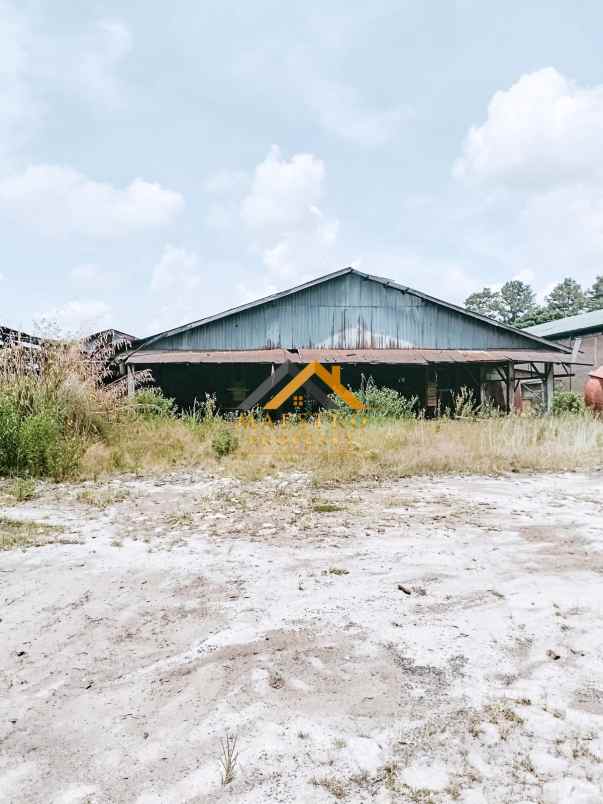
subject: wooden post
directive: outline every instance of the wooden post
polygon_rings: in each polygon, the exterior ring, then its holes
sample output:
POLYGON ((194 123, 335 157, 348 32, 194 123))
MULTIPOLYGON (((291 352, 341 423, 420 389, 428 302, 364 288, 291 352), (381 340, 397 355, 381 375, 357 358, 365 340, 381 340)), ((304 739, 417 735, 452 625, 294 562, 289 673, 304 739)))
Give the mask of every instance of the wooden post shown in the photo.
POLYGON ((554 390, 554 375, 553 364, 549 363, 544 363, 543 386, 543 396, 544 412, 549 415, 552 411, 552 409, 554 390))
POLYGON ((514 378, 514 363, 509 363, 507 367, 506 378, 506 391, 507 413, 509 414, 513 412, 514 408, 514 391, 515 387, 514 378))
POLYGON ((133 399, 135 391, 135 386, 134 367, 128 363, 127 366, 127 394, 129 399, 133 399))

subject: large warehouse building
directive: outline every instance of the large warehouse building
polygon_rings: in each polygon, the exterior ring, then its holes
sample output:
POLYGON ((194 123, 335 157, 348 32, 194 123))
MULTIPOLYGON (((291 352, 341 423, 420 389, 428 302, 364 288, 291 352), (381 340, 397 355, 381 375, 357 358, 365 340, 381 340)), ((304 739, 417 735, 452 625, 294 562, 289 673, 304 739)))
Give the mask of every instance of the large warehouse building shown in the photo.
POLYGON ((470 387, 478 401, 488 397, 510 410, 519 375, 541 378, 545 391, 545 403, 550 405, 554 374, 571 374, 572 353, 568 347, 510 327, 389 280, 346 268, 277 294, 150 337, 129 354, 126 362, 131 379, 138 369, 150 369, 157 384, 183 407, 214 393, 222 409, 245 409, 257 388, 275 376, 281 382, 283 364, 300 367, 314 361, 341 366, 341 382, 348 387, 357 388, 363 375, 410 396, 416 395, 428 413, 447 406, 460 387, 470 387))

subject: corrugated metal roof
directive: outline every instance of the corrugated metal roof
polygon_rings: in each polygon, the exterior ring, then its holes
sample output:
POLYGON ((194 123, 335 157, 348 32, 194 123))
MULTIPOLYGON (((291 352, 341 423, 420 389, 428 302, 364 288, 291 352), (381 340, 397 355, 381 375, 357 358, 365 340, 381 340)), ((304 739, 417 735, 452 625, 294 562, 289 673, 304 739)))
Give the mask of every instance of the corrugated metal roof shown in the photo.
POLYGON ((423 365, 447 363, 494 363, 511 362, 520 363, 541 362, 574 363, 569 355, 557 351, 531 350, 442 350, 420 349, 367 349, 349 350, 327 349, 271 349, 265 350, 197 351, 148 351, 131 353, 126 362, 135 365, 252 363, 279 364, 286 361, 305 364, 315 361, 327 364, 350 364, 423 365))
MULTIPOLYGON (((320 277, 309 282, 203 319, 198 320, 147 338, 138 348, 145 351, 157 341, 179 336, 183 348, 214 348, 214 342, 196 343, 194 338, 189 338, 187 333, 247 311, 254 311, 262 306, 329 282, 334 279, 350 275, 376 283, 387 288, 391 288, 437 306, 441 309, 454 312, 466 320, 478 321, 499 332, 507 332, 524 339, 530 339, 541 346, 546 344, 551 350, 570 351, 560 345, 547 343, 530 333, 499 322, 482 315, 381 277, 360 272, 352 268, 346 268, 320 277)), ((222 349, 226 346, 236 349, 243 347, 256 348, 285 345, 294 346, 303 344, 284 337, 280 339, 265 338, 255 343, 235 343, 225 339, 229 333, 220 332, 220 337, 215 346, 222 349)), ((387 342, 366 344, 372 346, 388 346, 387 342)), ((448 331, 450 322, 440 325, 448 331)), ((246 329, 252 324, 246 319, 245 325, 246 329)), ((173 343, 165 343, 164 347, 171 348, 173 343)), ((386 339, 392 333, 385 332, 386 339)), ((306 341, 305 346, 312 345, 306 341)), ((317 308, 316 315, 321 312, 317 308)), ((450 343, 451 348, 456 344, 450 343)))
POLYGON ((601 328, 603 331, 603 309, 551 321, 541 324, 526 328, 525 332, 541 337, 577 333, 585 330, 601 328))

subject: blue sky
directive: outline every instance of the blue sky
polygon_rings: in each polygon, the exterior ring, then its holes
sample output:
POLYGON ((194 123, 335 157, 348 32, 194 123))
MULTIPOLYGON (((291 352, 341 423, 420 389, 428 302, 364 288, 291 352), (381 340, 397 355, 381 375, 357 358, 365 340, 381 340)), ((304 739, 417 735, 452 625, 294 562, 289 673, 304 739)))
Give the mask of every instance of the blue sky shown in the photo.
POLYGON ((515 276, 531 281, 541 296, 566 274, 588 284, 603 270, 603 9, 600 2, 499 2, 374 0, 370 3, 197 2, 185 0, 166 5, 132 0, 87 2, 0 0, 0 322, 28 329, 53 323, 67 332, 84 332, 110 325, 141 336, 183 323, 351 264, 458 303, 474 290, 515 276))

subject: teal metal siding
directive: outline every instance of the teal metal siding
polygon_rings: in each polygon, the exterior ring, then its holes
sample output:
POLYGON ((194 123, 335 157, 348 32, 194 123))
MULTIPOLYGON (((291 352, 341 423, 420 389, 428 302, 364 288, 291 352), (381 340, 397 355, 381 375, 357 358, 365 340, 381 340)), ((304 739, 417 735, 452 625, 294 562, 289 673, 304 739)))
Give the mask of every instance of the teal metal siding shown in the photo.
POLYGON ((156 339, 147 348, 154 350, 211 350, 318 347, 351 349, 372 348, 494 349, 499 348, 538 348, 534 340, 430 301, 408 291, 386 285, 353 273, 349 273, 274 300, 156 339))

